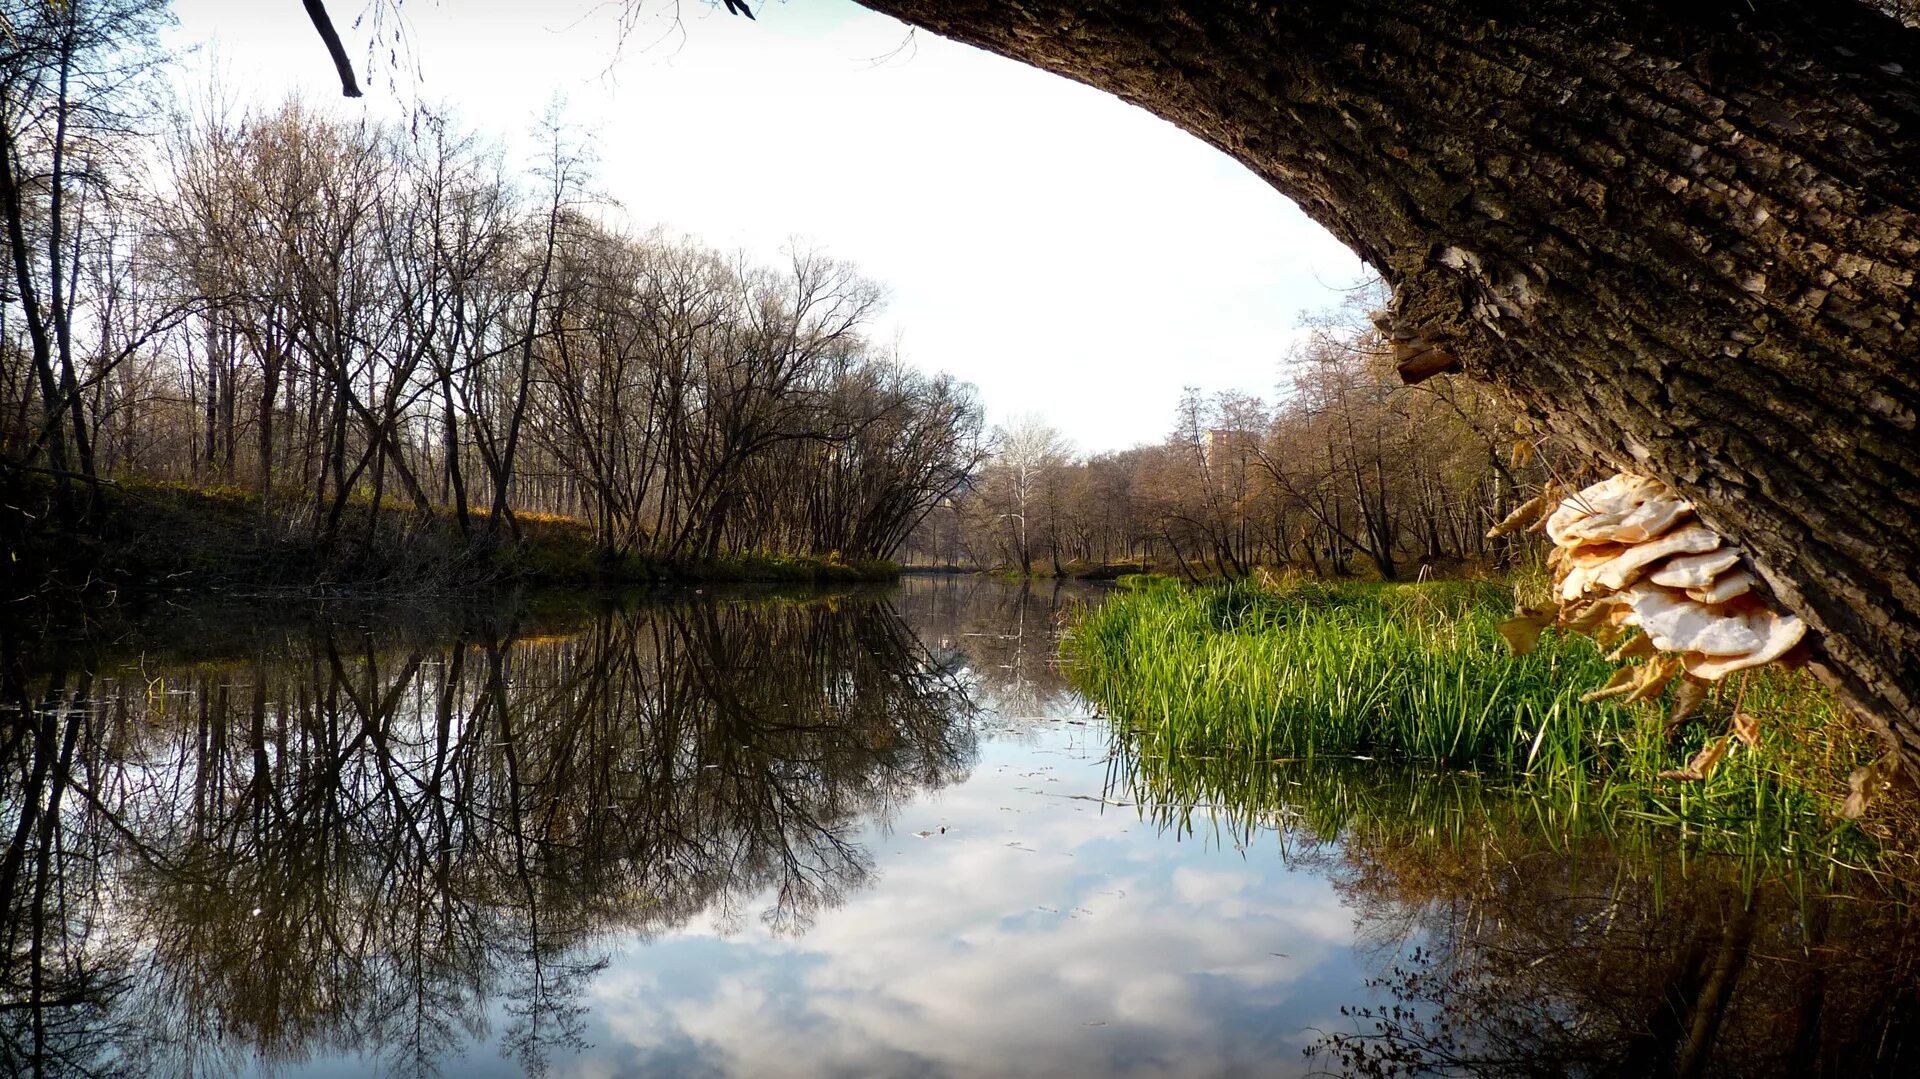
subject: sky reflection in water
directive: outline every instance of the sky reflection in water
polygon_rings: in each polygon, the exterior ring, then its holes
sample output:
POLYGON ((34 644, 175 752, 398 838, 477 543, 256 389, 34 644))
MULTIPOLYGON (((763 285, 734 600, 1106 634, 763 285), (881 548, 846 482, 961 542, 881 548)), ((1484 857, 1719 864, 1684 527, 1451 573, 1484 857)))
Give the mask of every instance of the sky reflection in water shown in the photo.
POLYGON ((859 839, 876 851, 878 879, 796 937, 777 935, 751 922, 731 934, 712 930, 712 915, 647 947, 623 950, 593 989, 600 1056, 611 1070, 829 1074, 1216 1075, 1241 1070, 1266 1074, 1302 1069, 1308 1026, 1340 1022, 1332 1002, 1349 1002, 1361 971, 1351 951, 1352 919, 1324 879, 1287 871, 1270 849, 1242 853, 1202 834, 1179 842, 1140 822, 1131 807, 1102 806, 1105 745, 1056 714, 986 743, 970 779, 905 806, 892 830, 869 828, 859 839))
MULTIPOLYGON (((1096 589, 1019 591, 990 582, 909 582, 904 611, 928 645, 957 663, 977 711, 978 759, 962 781, 908 799, 888 820, 866 821, 850 839, 873 855, 873 878, 797 930, 779 926, 773 889, 703 909, 681 928, 648 939, 615 941, 609 963, 587 990, 586 1051, 551 1063, 555 1075, 1287 1075, 1310 1071, 1302 1052, 1319 1026, 1344 1024, 1337 1006, 1362 998, 1363 964, 1352 948, 1353 919, 1324 877, 1287 870, 1272 832, 1259 833, 1250 850, 1199 820, 1191 835, 1161 830, 1109 789, 1108 731, 1053 667, 1056 617, 1067 602, 1099 601, 1096 589)), ((475 1046, 445 1070, 450 1074, 517 1074, 497 1050, 475 1046)))
POLYGON ((708 595, 680 603, 334 615, 253 625, 218 612, 160 638, 29 654, 8 700, 37 726, 6 745, 5 959, 0 987, 0 1072, 302 1075, 1279 1075, 1447 1067, 1460 1074, 1908 1073, 1920 1009, 1913 925, 1887 904, 1745 881, 1738 864, 1678 857, 1670 837, 1568 836, 1531 804, 1459 775, 1419 775, 1371 765, 1134 761, 1056 672, 1056 627, 1099 591, 915 578, 891 593, 812 598, 708 595), (1381 1028, 1353 1008, 1406 1006, 1381 1028), (1330 1046, 1325 1037, 1360 1030, 1385 1036, 1330 1046))

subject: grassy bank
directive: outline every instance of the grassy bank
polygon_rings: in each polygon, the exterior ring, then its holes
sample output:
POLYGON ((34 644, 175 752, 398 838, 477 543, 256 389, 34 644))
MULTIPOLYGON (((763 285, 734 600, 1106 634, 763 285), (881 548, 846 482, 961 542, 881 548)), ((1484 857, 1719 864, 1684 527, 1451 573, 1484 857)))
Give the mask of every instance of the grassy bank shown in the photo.
POLYGON ((28 483, 7 491, 0 517, 0 538, 16 589, 27 593, 48 583, 136 588, 211 588, 266 592, 451 592, 486 584, 629 586, 674 582, 849 583, 892 579, 899 572, 893 563, 759 552, 683 558, 612 554, 599 548, 586 522, 547 514, 517 514, 518 535, 508 528, 493 529, 485 511, 470 513, 470 528, 464 535, 451 511, 439 507, 424 515, 410 505, 389 501, 376 508, 364 498, 349 502, 332 537, 308 522, 312 506, 303 502, 266 502, 255 492, 164 483, 123 482, 103 485, 83 524, 66 527, 52 507, 50 486, 28 483))
POLYGON ((1512 656, 1494 628, 1513 610, 1513 592, 1505 585, 1465 581, 1410 585, 1308 583, 1272 589, 1246 582, 1187 590, 1159 580, 1121 593, 1076 626, 1065 647, 1077 685, 1127 729, 1142 759, 1168 761, 1197 758, 1249 762, 1356 756, 1488 772, 1501 781, 1555 794, 1556 812, 1620 814, 1673 823, 1744 845, 1757 836, 1852 834, 1854 826, 1835 823, 1849 772, 1877 756, 1877 747, 1809 678, 1771 670, 1721 684, 1697 721, 1668 738, 1663 704, 1582 703, 1581 694, 1605 682, 1613 669, 1587 639, 1548 636, 1530 656, 1512 656), (1762 721, 1759 746, 1738 745, 1704 783, 1657 779, 1726 729, 1735 706, 1762 721))
POLYGON ((1015 582, 1026 580, 1057 580, 1112 581, 1127 577, 1152 573, 1155 569, 1143 562, 1093 562, 1069 561, 1056 569, 1050 564, 1036 564, 1031 573, 1023 573, 1016 567, 997 567, 983 571, 997 579, 1015 582))

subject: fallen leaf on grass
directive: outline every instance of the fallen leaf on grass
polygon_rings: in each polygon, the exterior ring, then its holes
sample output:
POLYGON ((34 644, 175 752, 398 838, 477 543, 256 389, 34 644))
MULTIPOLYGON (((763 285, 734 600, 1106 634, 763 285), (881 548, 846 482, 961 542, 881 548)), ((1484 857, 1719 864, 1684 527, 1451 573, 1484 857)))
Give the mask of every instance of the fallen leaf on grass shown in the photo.
POLYGON ((1601 687, 1583 694, 1580 699, 1583 704, 1631 692, 1638 684, 1640 676, 1640 668, 1636 666, 1625 666, 1618 669, 1607 683, 1601 687))
POLYGON ((1540 635, 1549 623, 1548 619, 1535 614, 1524 612, 1500 624, 1497 630, 1515 655, 1528 655, 1536 646, 1540 635))
POLYGON ((1658 652, 1650 638, 1644 634, 1639 634, 1619 646, 1605 657, 1609 662, 1620 662, 1651 657, 1658 652))
POLYGON ((1681 661, 1676 657, 1662 657, 1646 663, 1644 677, 1634 691, 1625 698, 1625 703, 1633 703, 1657 697, 1681 670, 1681 661))
POLYGON ((1682 725, 1696 713, 1708 696, 1709 684, 1704 680, 1688 675, 1682 678, 1676 690, 1667 723, 1667 732, 1670 738, 1682 725))
POLYGON ((1658 778, 1698 782, 1705 780, 1727 752, 1730 741, 1729 737, 1724 736, 1710 742, 1702 748, 1685 768, 1668 770, 1659 773, 1658 778))
POLYGON ((1854 771, 1849 777, 1850 792, 1841 809, 1841 815, 1848 819, 1859 819, 1875 800, 1908 781, 1908 776, 1897 756, 1890 755, 1854 771))

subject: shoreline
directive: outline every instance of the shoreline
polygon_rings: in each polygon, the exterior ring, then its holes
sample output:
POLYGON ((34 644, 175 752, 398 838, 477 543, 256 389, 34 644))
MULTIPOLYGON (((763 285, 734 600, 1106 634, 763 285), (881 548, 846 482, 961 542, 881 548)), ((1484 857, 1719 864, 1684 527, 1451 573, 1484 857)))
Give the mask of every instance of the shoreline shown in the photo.
POLYGON ((1884 798, 1856 821, 1841 813, 1853 770, 1875 758, 1878 743, 1803 672, 1759 671, 1714 695, 1687 724, 1668 726, 1660 703, 1629 705, 1587 697, 1614 669, 1585 637, 1551 637, 1529 656, 1512 655, 1495 628, 1511 607, 1511 583, 1293 583, 1271 588, 1251 581, 1186 588, 1168 580, 1131 587, 1076 624, 1061 649, 1070 682, 1143 745, 1149 757, 1170 762, 1231 760, 1252 768, 1290 760, 1350 758, 1487 776, 1565 811, 1668 821, 1731 847, 1754 843, 1865 855, 1887 869, 1910 862, 1911 803, 1884 798), (1741 707, 1759 726, 1754 744, 1738 746, 1711 775, 1688 775, 1681 766, 1727 730, 1741 707))
POLYGON ((690 556, 607 552, 597 545, 586 522, 555 515, 517 512, 518 539, 489 530, 486 511, 469 511, 470 533, 462 536, 451 510, 436 506, 426 515, 404 503, 351 500, 331 540, 294 523, 295 503, 265 505, 257 492, 138 480, 104 483, 85 523, 70 527, 55 524, 51 483, 10 483, 0 517, 0 544, 9 567, 5 599, 16 601, 105 591, 150 594, 242 595, 256 599, 426 596, 518 587, 642 589, 711 584, 868 584, 896 580, 902 569, 890 561, 759 551, 690 556))

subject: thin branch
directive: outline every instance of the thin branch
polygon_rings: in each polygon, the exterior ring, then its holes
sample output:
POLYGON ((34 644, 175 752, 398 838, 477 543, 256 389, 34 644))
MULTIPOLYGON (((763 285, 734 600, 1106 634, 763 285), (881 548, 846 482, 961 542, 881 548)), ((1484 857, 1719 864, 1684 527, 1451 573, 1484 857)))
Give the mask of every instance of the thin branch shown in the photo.
POLYGON ((322 40, 326 46, 341 80, 343 97, 358 98, 362 96, 351 62, 322 0, 303 0, 305 8, 322 40))

